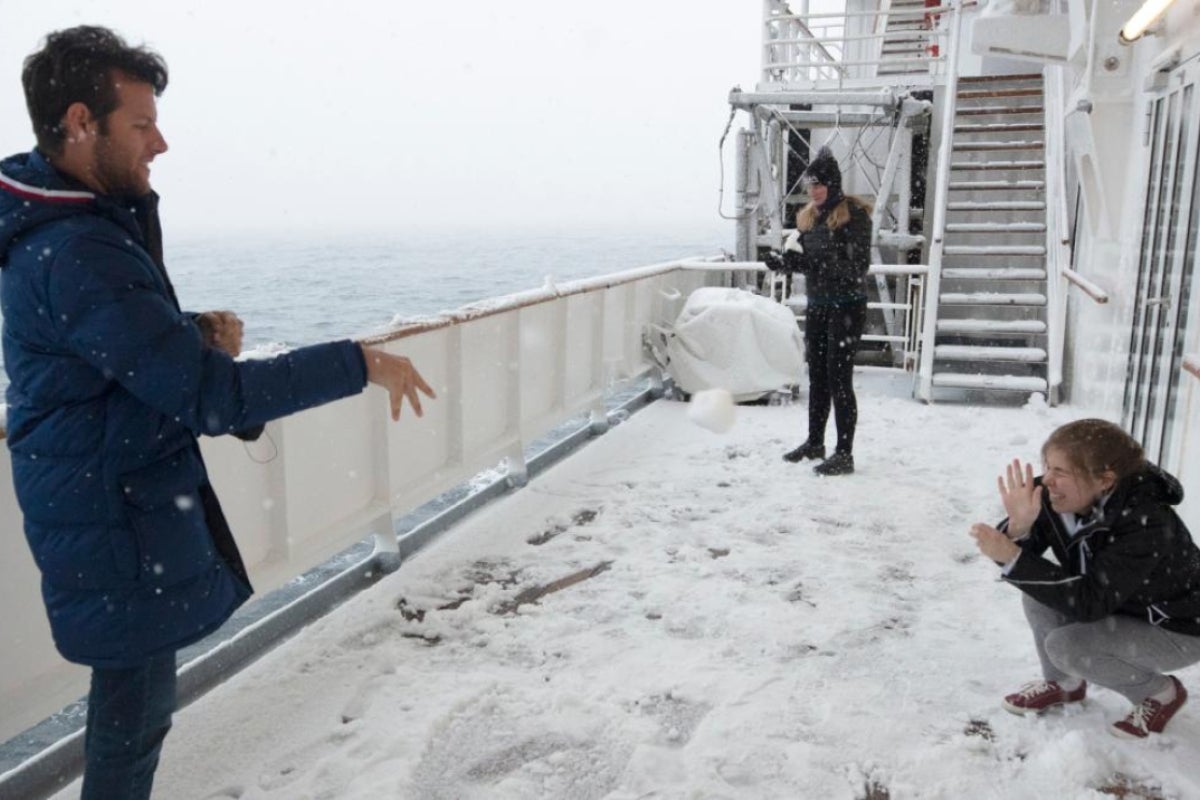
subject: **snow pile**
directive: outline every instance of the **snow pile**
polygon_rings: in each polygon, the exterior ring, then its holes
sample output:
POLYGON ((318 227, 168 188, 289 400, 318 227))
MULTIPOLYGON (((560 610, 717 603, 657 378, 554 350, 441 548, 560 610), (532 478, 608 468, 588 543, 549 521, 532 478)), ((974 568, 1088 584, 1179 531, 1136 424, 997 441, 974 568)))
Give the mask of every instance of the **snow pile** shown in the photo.
POLYGON ((705 288, 692 292, 676 321, 667 348, 669 373, 683 391, 693 393, 707 389, 722 388, 730 392, 735 401, 754 400, 769 392, 800 381, 803 369, 802 340, 793 312, 769 299, 738 289, 705 288))
MULTIPOLYGON (((1005 713, 999 700, 1039 672, 1015 589, 996 581, 996 567, 978 554, 966 530, 973 522, 1001 517, 994 479, 1013 456, 1035 461, 1047 432, 1086 411, 1033 404, 1021 409, 918 404, 906 398, 909 377, 872 371, 858 375, 860 412, 855 475, 824 479, 779 457, 804 437, 804 405, 741 408, 735 435, 720 440, 698 432, 681 403, 658 402, 511 495, 473 516, 379 583, 178 715, 163 756, 155 797, 258 800, 415 798, 476 800, 690 798, 1080 798, 1149 796, 1101 790, 1113 787, 1157 787, 1158 797, 1200 797, 1200 707, 1186 706, 1165 735, 1140 743, 1114 739, 1106 728, 1128 709, 1124 699, 1097 688, 1082 705, 1030 720, 1005 713)), ((1200 668, 1177 673, 1194 690, 1200 687, 1200 668)))

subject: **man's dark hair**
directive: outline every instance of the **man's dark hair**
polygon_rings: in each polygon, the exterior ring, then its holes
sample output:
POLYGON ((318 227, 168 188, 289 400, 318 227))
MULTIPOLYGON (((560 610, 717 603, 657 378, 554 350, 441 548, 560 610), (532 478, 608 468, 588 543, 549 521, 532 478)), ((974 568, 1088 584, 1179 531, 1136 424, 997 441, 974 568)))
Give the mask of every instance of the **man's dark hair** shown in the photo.
POLYGON ((80 26, 47 34, 43 48, 25 58, 22 80, 28 109, 39 149, 50 155, 60 154, 66 135, 61 123, 67 110, 73 103, 82 102, 103 125, 108 114, 116 109, 119 102, 116 90, 114 72, 119 71, 154 87, 156 97, 165 90, 168 82, 167 66, 161 56, 145 47, 130 47, 114 31, 98 26, 80 26))

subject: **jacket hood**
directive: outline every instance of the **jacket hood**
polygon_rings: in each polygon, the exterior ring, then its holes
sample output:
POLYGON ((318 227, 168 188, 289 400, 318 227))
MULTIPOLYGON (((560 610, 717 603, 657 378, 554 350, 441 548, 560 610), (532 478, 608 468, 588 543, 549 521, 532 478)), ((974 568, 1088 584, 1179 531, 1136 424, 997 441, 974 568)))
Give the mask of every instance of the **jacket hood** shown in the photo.
POLYGON ((1177 505, 1184 499, 1184 490, 1179 480, 1169 473, 1154 464, 1147 464, 1143 469, 1121 480, 1116 487, 1114 494, 1128 493, 1131 497, 1140 500, 1156 500, 1172 505, 1177 505))
POLYGON ((0 269, 7 264, 9 250, 16 239, 35 227, 80 213, 96 203, 96 195, 65 178, 47 162, 37 150, 0 160, 0 269))

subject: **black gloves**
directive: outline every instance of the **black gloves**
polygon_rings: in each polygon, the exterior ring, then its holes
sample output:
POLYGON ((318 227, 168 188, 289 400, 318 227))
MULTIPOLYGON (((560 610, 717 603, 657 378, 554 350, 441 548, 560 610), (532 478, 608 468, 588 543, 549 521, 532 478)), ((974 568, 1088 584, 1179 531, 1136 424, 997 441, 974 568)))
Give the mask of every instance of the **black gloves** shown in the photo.
POLYGON ((767 250, 760 256, 760 260, 772 271, 788 271, 783 254, 773 250, 767 250))

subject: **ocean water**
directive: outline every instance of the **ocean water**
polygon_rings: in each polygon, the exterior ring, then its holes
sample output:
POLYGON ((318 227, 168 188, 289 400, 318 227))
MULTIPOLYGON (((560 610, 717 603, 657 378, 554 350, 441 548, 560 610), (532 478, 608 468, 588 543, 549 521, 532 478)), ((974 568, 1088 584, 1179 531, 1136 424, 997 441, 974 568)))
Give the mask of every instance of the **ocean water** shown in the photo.
MULTIPOLYGON (((712 255, 732 248, 733 230, 720 222, 691 229, 596 232, 464 232, 440 234, 417 232, 375 235, 172 238, 168 232, 164 257, 182 306, 189 311, 234 310, 245 322, 244 349, 273 345, 297 346, 385 330, 399 318, 427 315, 483 299, 543 286, 549 276, 557 282, 612 273, 687 256, 712 255)), ((7 385, 7 376, 0 373, 0 385, 7 385)))

